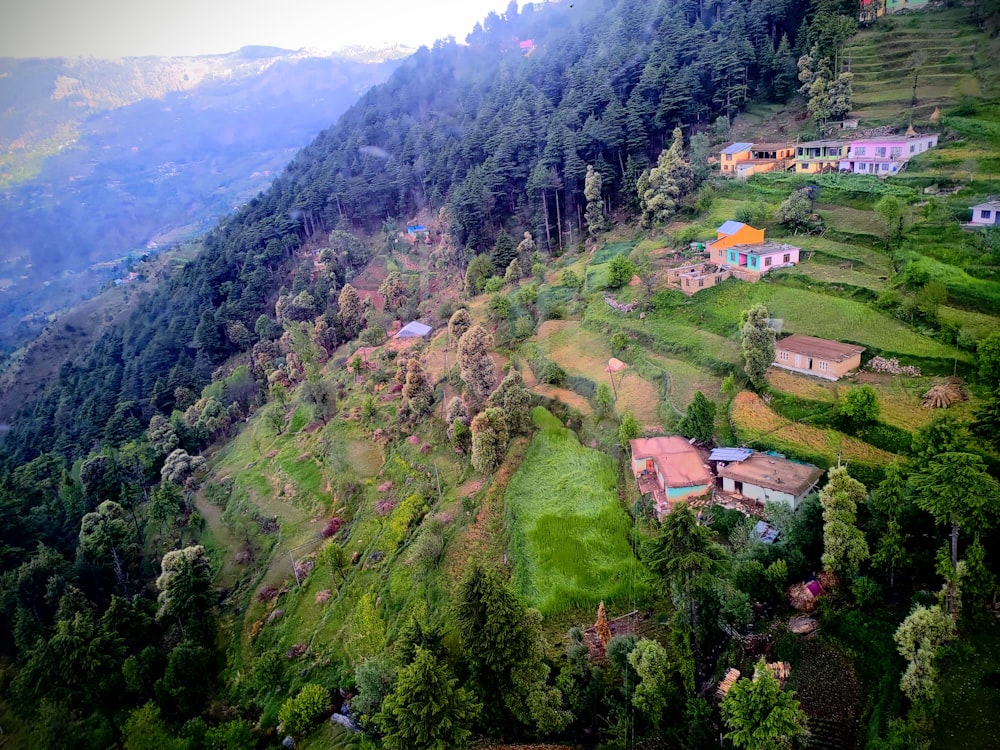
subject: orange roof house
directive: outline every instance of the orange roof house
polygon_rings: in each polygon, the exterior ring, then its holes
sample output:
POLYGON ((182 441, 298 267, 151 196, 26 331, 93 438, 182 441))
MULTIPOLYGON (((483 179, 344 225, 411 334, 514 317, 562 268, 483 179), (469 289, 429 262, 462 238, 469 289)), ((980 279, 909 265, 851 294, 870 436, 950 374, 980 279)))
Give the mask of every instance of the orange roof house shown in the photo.
POLYGON ((828 340, 810 336, 796 334, 775 342, 775 355, 774 366, 800 373, 813 375, 830 380, 836 380, 861 366, 861 354, 865 351, 865 347, 828 340))
POLYGON ((710 260, 715 263, 720 264, 726 263, 726 257, 725 250, 735 245, 755 245, 764 243, 765 229, 756 229, 751 226, 738 221, 728 220, 718 227, 716 240, 708 244, 706 248, 710 255, 710 260))
POLYGON ((699 451, 681 436, 661 436, 650 438, 630 439, 632 469, 641 492, 652 495, 656 506, 657 514, 661 518, 669 512, 673 504, 705 494, 712 483, 712 476, 699 451))

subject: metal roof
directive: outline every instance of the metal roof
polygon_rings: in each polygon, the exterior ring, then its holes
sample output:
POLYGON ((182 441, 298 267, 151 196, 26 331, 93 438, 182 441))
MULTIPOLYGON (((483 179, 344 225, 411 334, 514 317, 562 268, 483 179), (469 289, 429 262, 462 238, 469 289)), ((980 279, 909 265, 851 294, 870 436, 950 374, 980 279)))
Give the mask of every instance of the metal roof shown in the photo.
POLYGON ((734 143, 721 150, 721 154, 733 154, 748 150, 754 145, 748 142, 737 142, 739 143, 734 143))
POLYGON ((432 329, 432 327, 416 321, 412 321, 402 328, 395 334, 395 338, 409 338, 426 336, 432 329))
POLYGON ((729 462, 732 461, 742 461, 748 458, 754 452, 750 449, 742 448, 731 448, 722 447, 713 449, 708 460, 729 462))
POLYGON ((727 220, 716 229, 717 233, 728 235, 734 234, 746 225, 744 223, 732 220, 727 220))

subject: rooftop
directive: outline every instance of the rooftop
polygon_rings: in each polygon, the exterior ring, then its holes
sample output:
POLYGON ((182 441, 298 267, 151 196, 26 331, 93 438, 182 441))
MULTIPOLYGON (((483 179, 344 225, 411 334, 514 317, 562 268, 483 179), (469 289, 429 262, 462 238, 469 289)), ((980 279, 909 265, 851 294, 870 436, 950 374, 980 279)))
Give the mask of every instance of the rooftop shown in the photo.
POLYGON ((395 338, 413 338, 426 336, 432 330, 431 326, 421 323, 417 321, 413 321, 404 326, 395 334, 395 338))
POLYGON ((973 209, 979 209, 996 210, 1000 211, 1000 200, 990 200, 983 203, 977 204, 971 207, 973 209))
POLYGON ((794 148, 796 144, 790 143, 752 143, 752 150, 757 151, 774 151, 784 149, 794 148))
POLYGON ((702 457, 698 450, 691 445, 686 438, 674 435, 630 440, 631 455, 634 459, 653 458, 666 487, 687 487, 711 484, 712 479, 709 469, 704 465, 702 457))
POLYGON ((743 461, 750 457, 753 453, 752 449, 744 448, 734 448, 720 447, 712 450, 708 460, 729 462, 732 461, 743 461))
POLYGON ((876 144, 890 142, 900 141, 900 142, 923 138, 930 138, 938 136, 931 132, 927 134, 905 135, 893 135, 878 137, 855 139, 851 139, 850 143, 853 145, 859 144, 863 145, 868 144, 876 144))
POLYGON ((733 462, 720 467, 717 472, 720 476, 760 487, 776 490, 798 496, 806 492, 814 486, 823 475, 823 470, 810 464, 801 464, 763 453, 755 453, 743 462, 733 462))
POLYGON ((747 225, 741 222, 731 220, 727 220, 721 225, 716 230, 718 234, 731 235, 735 233, 747 225))
POLYGON ((842 140, 817 140, 815 141, 803 142, 796 145, 799 147, 817 148, 828 147, 846 146, 852 141, 842 140))
POLYGON ((775 348, 799 354, 834 362, 841 362, 865 351, 865 347, 828 340, 810 336, 796 334, 780 340, 775 343, 775 348))
POLYGON ((769 241, 750 245, 735 245, 730 248, 741 253, 753 255, 766 255, 776 253, 787 252, 791 250, 800 250, 800 248, 784 243, 780 243, 769 241))
POLYGON ((730 145, 721 150, 721 154, 733 154, 748 150, 754 145, 748 142, 738 142, 730 145))

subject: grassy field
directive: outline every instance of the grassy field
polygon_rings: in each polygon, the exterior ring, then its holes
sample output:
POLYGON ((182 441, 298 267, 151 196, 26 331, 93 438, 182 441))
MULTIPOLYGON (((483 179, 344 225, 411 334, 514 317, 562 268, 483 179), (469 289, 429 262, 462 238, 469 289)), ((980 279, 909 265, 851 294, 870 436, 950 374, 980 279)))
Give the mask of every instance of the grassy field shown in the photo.
MULTIPOLYGON (((605 337, 582 327, 578 321, 547 321, 538 328, 537 338, 540 346, 545 353, 571 375, 575 374, 584 376, 596 383, 610 384, 609 375, 604 370, 612 354, 605 337)), ((632 370, 627 370, 615 378, 618 397, 615 407, 620 414, 630 410, 642 424, 654 424, 659 420, 658 411, 659 398, 656 386, 632 370)))
POLYGON ((602 600, 608 604, 629 602, 645 596, 651 586, 648 576, 629 548, 630 519, 618 504, 616 475, 613 463, 606 454, 581 446, 575 435, 544 409, 536 408, 533 415, 538 431, 521 466, 509 484, 505 500, 505 515, 510 532, 515 584, 531 605, 548 615, 582 607, 593 608, 602 600))
POLYGON ((842 232, 854 234, 864 234, 876 236, 881 236, 885 230, 884 222, 871 210, 861 210, 840 205, 817 203, 815 207, 816 212, 826 223, 829 227, 842 232))
POLYGON ((899 356, 902 362, 909 355, 932 359, 969 361, 969 354, 915 332, 896 319, 887 316, 860 302, 832 297, 808 290, 788 287, 774 283, 762 282, 751 284, 728 281, 694 297, 688 317, 694 317, 695 310, 706 326, 714 330, 736 332, 740 313, 758 302, 766 305, 772 317, 784 319, 783 333, 799 333, 837 340, 846 340, 877 348, 891 356, 899 356))

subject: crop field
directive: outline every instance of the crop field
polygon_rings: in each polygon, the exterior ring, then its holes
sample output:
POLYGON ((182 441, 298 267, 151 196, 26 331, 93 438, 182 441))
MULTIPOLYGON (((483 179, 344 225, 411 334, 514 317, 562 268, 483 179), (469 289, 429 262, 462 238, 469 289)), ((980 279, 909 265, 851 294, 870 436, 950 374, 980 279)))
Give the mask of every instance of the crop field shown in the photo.
MULTIPOLYGON (((606 338, 581 327, 580 323, 575 321, 547 321, 539 327, 537 337, 542 350, 568 373, 582 375, 597 383, 610 384, 609 375, 604 371, 611 354, 606 338)), ((655 424, 658 420, 658 406, 659 398, 656 386, 633 371, 627 370, 614 378, 618 395, 616 407, 620 414, 630 410, 642 424, 655 424)))
POLYGON ((921 357, 968 361, 969 354, 915 332, 899 321, 882 314, 862 303, 766 282, 751 284, 729 281, 693 297, 696 305, 686 310, 699 312, 706 325, 714 329, 736 331, 741 312, 758 302, 766 305, 772 317, 784 319, 783 333, 799 333, 837 340, 844 339, 875 347, 894 356, 898 353, 902 362, 908 354, 921 357))
POLYGON ((779 269, 770 273, 776 280, 786 276, 805 275, 812 279, 826 284, 839 285, 869 289, 875 292, 881 292, 888 286, 888 282, 868 272, 846 268, 842 268, 837 264, 819 262, 813 260, 800 263, 791 269, 779 269))
POLYGON ((644 598, 650 589, 650 578, 629 547, 631 521, 617 501, 617 481, 613 462, 606 454, 581 446, 576 436, 545 410, 537 407, 532 414, 538 429, 523 462, 508 486, 505 501, 506 522, 510 531, 515 584, 527 601, 547 616, 578 608, 594 608, 602 600, 608 603, 629 603, 644 598))
POLYGON ((721 378, 707 373, 680 359, 651 354, 645 356, 645 360, 654 371, 666 374, 669 378, 669 399, 676 412, 683 413, 698 390, 710 400, 719 402, 722 398, 721 378))
POLYGON ((893 272, 891 258, 883 252, 861 245, 843 243, 828 239, 824 237, 803 236, 787 239, 790 243, 798 246, 804 250, 807 257, 810 251, 825 260, 836 263, 845 262, 854 263, 854 270, 867 269, 880 276, 890 276, 893 272))
POLYGON ((810 454, 825 459, 828 465, 835 464, 838 454, 845 460, 852 460, 873 466, 881 466, 899 460, 898 456, 831 429, 824 429, 793 422, 777 414, 758 396, 744 390, 735 397, 731 411, 731 417, 740 440, 749 443, 757 443, 762 447, 773 448, 793 455, 800 454, 803 448, 810 454))

